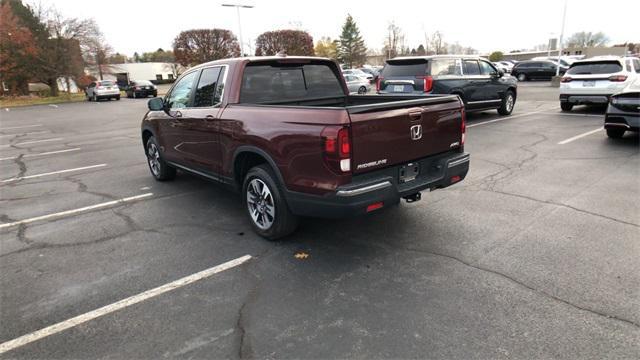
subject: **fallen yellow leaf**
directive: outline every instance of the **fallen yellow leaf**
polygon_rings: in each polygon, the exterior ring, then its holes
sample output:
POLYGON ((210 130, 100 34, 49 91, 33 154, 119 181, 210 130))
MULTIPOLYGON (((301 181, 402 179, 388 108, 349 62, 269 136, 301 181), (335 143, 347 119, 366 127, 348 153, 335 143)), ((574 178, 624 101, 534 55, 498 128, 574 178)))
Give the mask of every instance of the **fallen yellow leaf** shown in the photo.
POLYGON ((305 259, 309 257, 309 254, 305 252, 299 251, 301 252, 298 252, 293 256, 297 259, 305 259))

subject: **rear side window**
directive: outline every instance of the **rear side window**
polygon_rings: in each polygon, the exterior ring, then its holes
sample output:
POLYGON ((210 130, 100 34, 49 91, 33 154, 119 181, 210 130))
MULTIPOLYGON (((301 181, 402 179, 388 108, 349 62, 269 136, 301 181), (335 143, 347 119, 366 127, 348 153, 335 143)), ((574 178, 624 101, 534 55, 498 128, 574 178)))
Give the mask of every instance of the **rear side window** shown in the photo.
POLYGON ((640 73, 640 60, 636 59, 633 59, 633 65, 636 73, 640 73))
POLYGON ((410 60, 394 61, 392 60, 388 61, 383 70, 381 76, 385 78, 404 77, 408 77, 425 76, 427 69, 427 60, 417 59, 419 60, 410 60))
POLYGON ((600 74, 606 74, 619 72, 623 70, 622 65, 617 61, 601 61, 597 62, 590 62, 574 63, 567 72, 567 74, 579 75, 600 74))
POLYGON ((431 75, 434 76, 460 75, 461 75, 461 63, 459 59, 439 59, 431 61, 431 75))
POLYGON ((220 67, 214 67, 210 68, 207 68, 202 71, 194 97, 194 107, 211 107, 217 105, 221 102, 221 95, 223 87, 221 82, 223 75, 224 69, 220 67))
POLYGON ((467 75, 480 75, 480 69, 477 60, 465 60, 463 61, 464 69, 464 74, 467 75))
POLYGON ((325 64, 308 64, 266 63, 260 62, 248 64, 244 71, 240 99, 241 103, 268 103, 338 96, 344 96, 344 91, 338 78, 329 65, 325 64))

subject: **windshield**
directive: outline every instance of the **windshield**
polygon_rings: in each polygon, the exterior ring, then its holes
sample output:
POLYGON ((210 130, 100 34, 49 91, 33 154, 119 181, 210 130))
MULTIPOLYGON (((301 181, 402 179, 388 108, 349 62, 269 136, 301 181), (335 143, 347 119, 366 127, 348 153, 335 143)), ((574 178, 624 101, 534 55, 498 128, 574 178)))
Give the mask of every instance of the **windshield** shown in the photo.
POLYGON ((114 86, 114 82, 112 81, 101 81, 99 84, 99 86, 114 86))
POLYGON ((622 65, 617 61, 600 61, 598 62, 588 62, 574 63, 571 67, 567 72, 567 74, 581 75, 600 74, 607 74, 614 73, 622 71, 622 65))
POLYGON ((143 80, 139 80, 134 82, 137 85, 141 85, 145 86, 154 85, 149 81, 143 80))

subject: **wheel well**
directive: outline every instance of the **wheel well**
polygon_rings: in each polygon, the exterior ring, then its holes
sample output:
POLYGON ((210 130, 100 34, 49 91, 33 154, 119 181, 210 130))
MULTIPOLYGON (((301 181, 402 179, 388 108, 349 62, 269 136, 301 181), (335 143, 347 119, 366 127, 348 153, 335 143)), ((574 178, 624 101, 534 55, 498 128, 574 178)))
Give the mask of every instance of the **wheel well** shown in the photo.
POLYGON ((517 98, 517 89, 514 87, 510 87, 506 90, 511 91, 512 91, 514 95, 515 98, 517 98))
POLYGON ((234 178, 237 184, 241 186, 245 176, 250 169, 258 165, 265 164, 270 165, 268 161, 262 156, 256 153, 248 151, 246 151, 237 155, 234 164, 234 178))
POLYGON ((151 136, 153 136, 152 132, 148 130, 144 130, 142 134, 143 146, 147 147, 146 146, 146 144, 148 140, 151 136))

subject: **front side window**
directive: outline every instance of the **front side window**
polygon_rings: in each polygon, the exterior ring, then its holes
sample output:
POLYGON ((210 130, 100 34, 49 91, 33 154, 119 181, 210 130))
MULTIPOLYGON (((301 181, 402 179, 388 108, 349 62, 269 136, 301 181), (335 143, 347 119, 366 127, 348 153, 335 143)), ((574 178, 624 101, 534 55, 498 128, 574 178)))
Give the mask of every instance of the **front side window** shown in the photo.
POLYGON ((484 61, 480 61, 479 64, 480 62, 481 73, 484 75, 490 75, 497 72, 495 68, 491 65, 488 63, 484 61))
POLYGON ((460 59, 440 59, 432 61, 431 66, 431 75, 434 76, 461 75, 460 63, 460 59))
POLYGON ((211 68, 207 68, 202 71, 195 94, 194 101, 194 107, 210 107, 218 105, 221 101, 222 85, 222 81, 224 70, 220 67, 213 67, 211 68))
POLYGON ((177 108, 183 108, 188 107, 191 94, 196 76, 199 72, 195 71, 186 75, 175 85, 166 101, 168 107, 172 109, 177 108))
POLYGON ((464 69, 464 74, 467 75, 480 75, 480 69, 477 60, 465 60, 463 61, 464 69))

